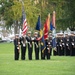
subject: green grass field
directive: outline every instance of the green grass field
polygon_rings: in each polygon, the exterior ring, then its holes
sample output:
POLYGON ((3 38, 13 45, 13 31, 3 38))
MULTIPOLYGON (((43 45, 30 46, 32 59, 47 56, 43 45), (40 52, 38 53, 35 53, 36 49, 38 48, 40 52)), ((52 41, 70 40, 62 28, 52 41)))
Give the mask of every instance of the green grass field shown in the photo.
POLYGON ((0 75, 75 75, 75 57, 67 56, 51 56, 51 60, 35 60, 34 56, 34 52, 33 55, 33 60, 28 60, 27 52, 26 55, 26 60, 23 60, 23 61, 20 59, 17 61, 14 60, 14 48, 13 43, 0 43, 0 75))

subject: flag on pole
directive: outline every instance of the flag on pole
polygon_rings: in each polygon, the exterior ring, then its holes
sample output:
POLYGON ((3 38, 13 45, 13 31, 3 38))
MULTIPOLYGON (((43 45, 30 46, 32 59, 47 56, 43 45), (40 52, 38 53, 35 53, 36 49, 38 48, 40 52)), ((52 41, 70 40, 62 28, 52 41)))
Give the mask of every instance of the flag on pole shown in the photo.
POLYGON ((45 42, 43 34, 43 30, 41 28, 41 22, 40 15, 39 15, 37 23, 35 29, 39 31, 40 35, 40 37, 36 40, 40 40, 41 42, 41 49, 43 53, 46 47, 45 46, 45 42))
POLYGON ((45 39, 44 41, 44 36, 42 36, 41 43, 41 49, 43 54, 46 48, 45 39))
POLYGON ((56 46, 56 32, 55 28, 53 28, 52 35, 52 45, 54 49, 56 46))
POLYGON ((48 38, 48 31, 47 20, 44 25, 44 39, 48 38))
POLYGON ((52 22, 50 22, 50 30, 52 31, 54 27, 53 26, 52 22))
POLYGON ((44 26, 44 30, 43 28, 44 34, 44 39, 48 38, 48 32, 50 29, 50 13, 49 13, 45 23, 44 26))
POLYGON ((43 34, 43 32, 41 28, 41 22, 40 15, 39 15, 37 23, 35 29, 39 31, 40 35, 40 37, 36 40, 40 40, 42 38, 43 34))
POLYGON ((55 11, 53 11, 52 22, 52 44, 53 48, 56 48, 56 32, 55 19, 55 11))
POLYGON ((50 13, 48 15, 47 22, 48 32, 50 29, 50 13))
POLYGON ((26 35, 27 29, 28 31, 27 22, 26 15, 23 7, 22 9, 22 19, 23 23, 22 32, 23 35, 26 35))
POLYGON ((41 22, 40 15, 39 15, 37 23, 35 29, 39 31, 41 30, 41 22))

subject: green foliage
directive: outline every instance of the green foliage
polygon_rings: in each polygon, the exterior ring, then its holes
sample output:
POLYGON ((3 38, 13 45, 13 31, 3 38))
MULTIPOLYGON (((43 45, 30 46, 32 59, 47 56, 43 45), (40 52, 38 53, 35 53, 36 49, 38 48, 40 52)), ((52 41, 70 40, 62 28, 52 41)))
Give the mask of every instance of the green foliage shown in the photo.
POLYGON ((27 0, 24 1, 24 6, 27 19, 28 24, 29 26, 34 28, 36 25, 38 14, 39 16, 40 9, 39 9, 29 0, 25 1, 27 0))
MULTIPOLYGON (((1 13, 0 14, 3 15, 4 19, 6 20, 6 24, 7 26, 11 26, 14 22, 15 21, 21 21, 22 13, 22 2, 21 2, 17 0, 13 0, 10 5, 10 2, 6 2, 4 0, 3 4, 4 4, 4 1, 5 3, 4 7, 2 6, 0 10, 1 10, 1 13), (11 4, 12 4, 12 5, 11 6, 11 4)), ((27 21, 29 26, 34 27, 35 27, 38 15, 39 11, 39 9, 33 5, 31 1, 29 0, 25 1, 24 2, 24 8, 26 15, 27 21)), ((1 2, 2 4, 2 1, 1 2)), ((21 24, 21 26, 22 26, 22 25, 21 24)))
MULTIPOLYGON (((22 0, 24 3, 24 8, 26 15, 27 21, 29 26, 33 28, 36 26, 37 19, 39 14, 41 15, 42 26, 43 24, 44 26, 44 23, 47 17, 48 13, 50 13, 51 15, 52 16, 52 12, 55 10, 56 12, 56 27, 58 31, 61 27, 62 30, 64 30, 68 27, 75 27, 75 9, 74 11, 75 7, 75 0, 22 0)), ((19 21, 20 23, 22 16, 22 2, 19 0, 8 0, 10 1, 4 0, 0 0, 0 5, 3 7, 0 7, 0 15, 2 18, 3 16, 6 21, 6 23, 7 27, 11 26, 14 22, 15 21, 19 21)), ((51 16, 51 20, 52 18, 51 16)), ((22 24, 21 25, 22 27, 22 24)))
POLYGON ((8 0, 1 0, 0 2, 1 8, 0 9, 0 13, 1 17, 3 17, 6 22, 6 26, 9 27, 11 26, 13 22, 10 10, 12 5, 13 5, 13 0, 9 0, 9 2, 6 1, 8 0))
POLYGON ((8 0, 1 0, 0 3, 1 7, 0 8, 0 15, 3 15, 4 17, 4 13, 6 9, 11 7, 13 4, 13 0, 9 0, 9 2, 6 1, 8 0))
POLYGON ((67 4, 68 6, 69 17, 69 21, 68 21, 70 25, 70 26, 73 30, 75 27, 75 0, 68 0, 67 2, 69 3, 67 4))
POLYGON ((15 21, 20 19, 22 14, 21 11, 22 11, 21 8, 21 3, 17 1, 14 1, 14 5, 12 6, 10 10, 13 12, 11 14, 13 15, 12 19, 13 17, 13 21, 14 19, 15 21))

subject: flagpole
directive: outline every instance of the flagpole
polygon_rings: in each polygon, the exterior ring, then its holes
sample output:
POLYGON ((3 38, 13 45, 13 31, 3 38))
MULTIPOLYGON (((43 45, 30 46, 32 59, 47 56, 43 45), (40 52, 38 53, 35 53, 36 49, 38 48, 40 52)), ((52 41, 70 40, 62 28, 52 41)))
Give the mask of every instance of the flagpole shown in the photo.
POLYGON ((23 0, 20 0, 22 4, 22 22, 23 20, 22 32, 23 36, 26 35, 27 29, 28 31, 27 23, 26 16, 24 8, 24 4, 23 0))
POLYGON ((22 6, 22 8, 24 8, 24 4, 23 0, 21 0, 22 6))
POLYGON ((24 5, 24 4, 23 0, 21 0, 22 4, 23 7, 24 5))
POLYGON ((53 34, 52 38, 53 44, 53 50, 57 51, 56 48, 56 29, 55 20, 56 14, 55 16, 55 11, 53 11, 53 18, 52 16, 53 23, 53 27, 54 27, 52 31, 52 36, 53 34))

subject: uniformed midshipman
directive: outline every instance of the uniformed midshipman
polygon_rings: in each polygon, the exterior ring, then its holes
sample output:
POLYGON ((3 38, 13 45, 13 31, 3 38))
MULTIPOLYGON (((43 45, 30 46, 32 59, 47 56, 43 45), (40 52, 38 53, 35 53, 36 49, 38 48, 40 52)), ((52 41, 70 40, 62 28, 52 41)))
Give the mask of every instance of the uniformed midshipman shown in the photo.
POLYGON ((32 42, 31 31, 29 31, 27 37, 26 38, 28 45, 28 56, 29 60, 32 60, 32 58, 33 46, 32 42))
POLYGON ((15 60, 19 60, 19 54, 20 46, 20 42, 19 35, 17 34, 15 35, 14 44, 14 58, 15 60))
POLYGON ((25 36, 21 36, 20 40, 21 48, 21 59, 24 60, 25 60, 26 54, 26 36, 24 35, 25 36))
POLYGON ((39 60, 39 40, 37 40, 38 38, 38 32, 35 32, 34 35, 34 45, 35 55, 35 59, 38 60, 39 60))

